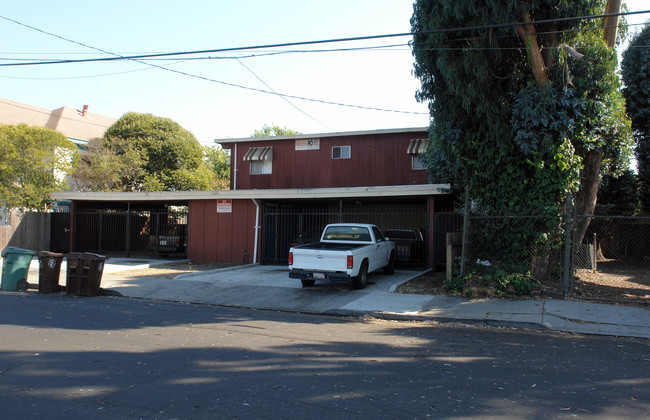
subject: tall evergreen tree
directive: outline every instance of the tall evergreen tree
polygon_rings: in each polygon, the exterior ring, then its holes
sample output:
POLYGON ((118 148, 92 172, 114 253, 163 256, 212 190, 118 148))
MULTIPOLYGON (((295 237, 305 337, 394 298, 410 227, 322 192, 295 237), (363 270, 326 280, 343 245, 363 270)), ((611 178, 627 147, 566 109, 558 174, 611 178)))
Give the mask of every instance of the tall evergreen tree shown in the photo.
POLYGON ((576 203, 579 213, 592 213, 595 205, 600 172, 624 167, 631 154, 630 123, 626 116, 616 71, 617 61, 616 52, 603 41, 602 20, 588 19, 560 20, 566 17, 587 16, 604 13, 604 3, 598 0, 561 1, 549 0, 521 1, 511 0, 417 0, 411 22, 414 39, 415 74, 422 82, 417 98, 428 102, 432 120, 430 129, 431 145, 425 157, 433 182, 450 182, 460 189, 467 185, 472 196, 485 208, 513 209, 554 207, 563 202, 568 192, 577 193, 576 203))
POLYGON ((632 121, 632 128, 636 143, 635 152, 637 163, 642 211, 646 214, 650 213, 650 24, 646 24, 641 32, 632 39, 623 55, 621 66, 623 82, 625 86, 622 90, 626 100, 626 109, 632 121))

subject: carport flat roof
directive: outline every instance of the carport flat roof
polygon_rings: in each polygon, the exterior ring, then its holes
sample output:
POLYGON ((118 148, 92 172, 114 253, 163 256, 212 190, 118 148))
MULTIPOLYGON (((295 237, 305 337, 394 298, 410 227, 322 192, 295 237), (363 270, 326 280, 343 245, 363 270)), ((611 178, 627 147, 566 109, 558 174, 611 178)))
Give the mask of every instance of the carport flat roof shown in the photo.
POLYGON ((81 201, 172 201, 195 200, 223 200, 246 199, 305 199, 338 198, 391 197, 428 196, 449 194, 450 184, 421 184, 415 185, 357 187, 294 189, 256 189, 234 190, 194 191, 133 192, 80 192, 68 191, 52 193, 50 198, 60 201, 70 200, 81 201))

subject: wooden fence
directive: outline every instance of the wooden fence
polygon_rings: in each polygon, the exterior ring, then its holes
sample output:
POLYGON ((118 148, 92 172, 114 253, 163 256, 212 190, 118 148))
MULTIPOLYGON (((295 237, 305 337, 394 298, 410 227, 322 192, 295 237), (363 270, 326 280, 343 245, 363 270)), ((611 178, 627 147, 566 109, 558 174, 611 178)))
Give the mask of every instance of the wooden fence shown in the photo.
POLYGON ((51 213, 35 212, 31 212, 7 211, 0 219, 0 249, 4 249, 11 246, 38 251, 44 250, 48 250, 50 243, 51 213))

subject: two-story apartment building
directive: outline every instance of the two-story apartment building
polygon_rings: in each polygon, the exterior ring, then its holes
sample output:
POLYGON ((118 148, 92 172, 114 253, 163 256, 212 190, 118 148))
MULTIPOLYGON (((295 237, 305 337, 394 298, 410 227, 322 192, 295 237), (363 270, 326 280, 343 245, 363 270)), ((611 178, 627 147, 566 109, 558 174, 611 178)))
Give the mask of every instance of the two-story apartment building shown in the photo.
MULTIPOLYGON (((428 144, 426 128, 411 128, 311 135, 297 135, 215 140, 231 154, 231 191, 265 192, 266 198, 254 201, 255 209, 249 207, 247 212, 259 212, 260 255, 258 261, 265 263, 285 263, 290 245, 316 240, 324 225, 331 222, 348 221, 375 223, 398 241, 398 249, 402 264, 433 266, 436 261, 435 248, 445 246, 436 235, 434 224, 435 211, 448 207, 447 185, 427 184, 427 172, 419 159, 419 154, 425 151, 428 144)), ((192 246, 192 241, 214 236, 212 232, 203 235, 190 229, 190 248, 211 252, 208 247, 192 246)), ((208 201, 193 203, 190 218, 200 217, 200 208, 211 205, 208 201)), ((215 222, 202 225, 218 225, 219 212, 203 210, 203 214, 216 214, 215 222)), ((204 255, 195 255, 190 251, 190 258, 207 259, 204 255)))
MULTIPOLYGON (((427 148, 427 128, 405 129, 215 140, 231 155, 231 190, 140 193, 59 193, 54 197, 74 200, 76 212, 109 207, 113 213, 155 207, 161 208, 187 206, 186 246, 182 252, 193 261, 205 262, 285 264, 290 245, 316 240, 325 224, 335 222, 364 222, 376 224, 398 243, 398 259, 402 264, 434 267, 444 263, 444 230, 437 227, 436 214, 452 205, 447 185, 427 184, 427 172, 417 156, 427 148)), ((98 241, 91 240, 84 223, 73 224, 72 248, 88 250, 98 241)), ((134 226, 136 218, 131 218, 125 229, 125 235, 136 235, 134 226)), ((122 243, 135 244, 127 239, 122 243)), ((114 229, 104 235, 114 234, 114 229)))

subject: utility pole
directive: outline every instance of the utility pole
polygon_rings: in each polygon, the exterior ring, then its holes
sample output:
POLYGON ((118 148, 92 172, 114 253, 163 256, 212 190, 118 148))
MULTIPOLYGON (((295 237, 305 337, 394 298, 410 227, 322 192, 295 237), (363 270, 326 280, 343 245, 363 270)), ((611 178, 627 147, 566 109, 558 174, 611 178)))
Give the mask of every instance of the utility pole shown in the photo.
MULTIPOLYGON (((607 43, 608 47, 614 47, 616 42, 617 34, 618 30, 619 16, 614 16, 606 17, 604 23, 604 38, 607 43)), ((620 13, 621 9, 621 0, 608 0, 606 7, 606 14, 616 14, 620 13)))

